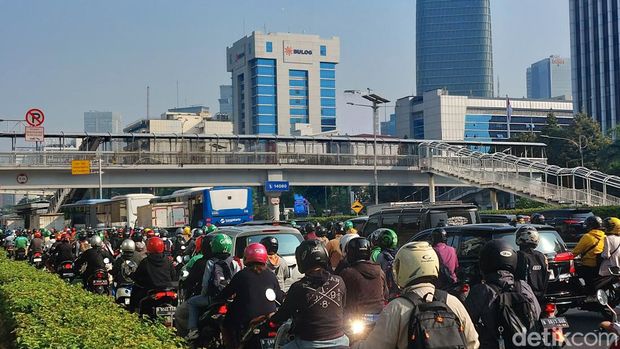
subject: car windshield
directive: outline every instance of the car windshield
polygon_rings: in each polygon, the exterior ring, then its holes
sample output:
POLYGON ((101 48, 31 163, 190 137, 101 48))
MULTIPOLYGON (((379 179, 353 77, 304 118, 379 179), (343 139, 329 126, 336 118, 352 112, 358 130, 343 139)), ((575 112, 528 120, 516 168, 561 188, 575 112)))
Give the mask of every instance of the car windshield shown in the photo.
POLYGON ((254 235, 246 237, 246 246, 252 243, 259 243, 264 238, 268 236, 273 236, 277 238, 279 247, 278 248, 278 254, 282 256, 289 256, 295 254, 295 249, 299 246, 301 242, 298 236, 293 234, 283 233, 278 234, 270 234, 254 235))
MULTIPOLYGON (((555 254, 563 252, 566 252, 566 249, 562 239, 556 231, 539 231, 540 241, 538 247, 535 249, 545 254, 555 254)), ((496 237, 504 240, 511 244, 516 251, 518 248, 515 241, 515 233, 508 233, 496 236, 496 237)))

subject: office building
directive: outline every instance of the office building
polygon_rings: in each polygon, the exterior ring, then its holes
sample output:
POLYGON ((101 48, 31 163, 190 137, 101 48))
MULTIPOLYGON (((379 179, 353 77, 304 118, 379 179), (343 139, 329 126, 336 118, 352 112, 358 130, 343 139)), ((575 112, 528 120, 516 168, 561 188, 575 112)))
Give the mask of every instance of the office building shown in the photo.
POLYGON ((555 98, 572 100, 571 66, 570 59, 557 56, 551 56, 532 64, 526 71, 527 93, 527 99, 550 99, 555 98))
POLYGON ((84 112, 84 131, 90 133, 121 133, 122 125, 122 119, 120 113, 112 112, 90 111, 88 112, 84 112))
POLYGON ((380 122, 380 134, 382 135, 391 136, 395 136, 396 134, 396 114, 390 114, 389 120, 382 122, 380 122))
POLYGON ((232 121, 233 117, 233 89, 232 85, 220 85, 220 96, 218 100, 219 102, 219 112, 220 113, 216 114, 218 119, 226 117, 225 118, 232 121))
POLYGON ((585 112, 599 122, 603 131, 605 132, 616 127, 620 121, 620 60, 619 17, 620 3, 616 0, 570 0, 570 21, 573 99, 575 112, 585 112))
POLYGON ((441 88, 449 90, 453 95, 488 97, 493 97, 493 73, 490 0, 416 0, 416 78, 417 94, 421 96, 424 92, 441 88))
POLYGON ((338 37, 323 39, 316 35, 253 32, 227 48, 227 71, 232 74, 234 131, 238 134, 266 134, 289 135, 296 133, 303 129, 311 128, 314 134, 336 130, 336 66, 339 61, 340 50, 338 37))
POLYGON ((396 136, 401 138, 439 140, 494 141, 506 141, 520 133, 529 132, 541 132, 546 123, 548 113, 553 113, 561 126, 571 125, 573 118, 573 106, 571 101, 561 100, 538 100, 524 99, 488 98, 450 95, 446 90, 427 91, 421 96, 400 98, 396 103, 396 118, 395 122, 396 136), (507 105, 509 101, 512 110, 510 123, 507 122, 507 105))

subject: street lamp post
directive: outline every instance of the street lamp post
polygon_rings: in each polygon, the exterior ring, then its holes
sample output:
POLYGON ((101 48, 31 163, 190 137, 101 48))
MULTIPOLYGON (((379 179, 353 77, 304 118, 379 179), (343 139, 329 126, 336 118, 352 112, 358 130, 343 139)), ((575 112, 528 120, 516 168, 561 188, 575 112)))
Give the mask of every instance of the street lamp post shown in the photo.
MULTIPOLYGON (((373 152, 374 156, 373 165, 373 171, 375 191, 375 204, 379 204, 378 195, 378 186, 377 155, 377 135, 379 127, 379 118, 378 113, 379 105, 382 104, 389 103, 390 101, 373 93, 368 88, 368 93, 361 97, 372 102, 372 105, 358 104, 350 102, 346 104, 352 105, 372 108, 373 112, 373 152)), ((345 93, 354 93, 360 94, 360 92, 355 90, 346 90, 345 93)))
POLYGON ((583 149, 587 148, 587 137, 583 135, 579 135, 578 142, 568 138, 552 136, 545 135, 541 135, 539 136, 543 138, 554 139, 563 140, 567 141, 571 143, 577 147, 580 155, 581 165, 581 167, 584 167, 583 149), (582 139, 586 139, 585 140, 582 144, 582 139))

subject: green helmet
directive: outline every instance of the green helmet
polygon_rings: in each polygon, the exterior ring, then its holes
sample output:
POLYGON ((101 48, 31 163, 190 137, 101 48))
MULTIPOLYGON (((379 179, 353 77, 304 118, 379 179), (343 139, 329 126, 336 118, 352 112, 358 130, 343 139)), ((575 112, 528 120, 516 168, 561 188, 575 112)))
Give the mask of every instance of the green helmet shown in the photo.
POLYGON ((353 228, 354 226, 352 221, 348 220, 345 223, 345 230, 349 230, 353 228))
POLYGON ((45 237, 50 237, 51 235, 50 231, 47 229, 42 229, 42 235, 45 237))
POLYGON ((297 226, 297 222, 293 220, 290 222, 290 223, 292 227, 296 228, 297 226))
POLYGON ((384 249, 396 249, 398 242, 398 238, 396 233, 391 229, 381 228, 372 233, 376 236, 377 245, 384 249))
POLYGON ((216 234, 213 238, 210 243, 211 249, 214 254, 228 253, 229 255, 232 251, 233 243, 231 238, 225 234, 216 234))
POLYGON ((216 232, 219 229, 214 224, 211 224, 207 225, 203 228, 204 234, 208 234, 216 232))

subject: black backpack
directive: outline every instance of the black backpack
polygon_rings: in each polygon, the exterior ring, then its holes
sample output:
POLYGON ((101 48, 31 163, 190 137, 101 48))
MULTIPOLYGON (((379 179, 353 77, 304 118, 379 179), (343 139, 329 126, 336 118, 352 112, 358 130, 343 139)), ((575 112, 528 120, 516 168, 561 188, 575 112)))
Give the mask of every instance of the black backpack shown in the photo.
POLYGON ((497 305, 497 326, 496 333, 499 342, 503 342, 506 349, 521 348, 528 348, 523 346, 517 347, 513 340, 517 334, 522 338, 535 329, 538 317, 531 303, 522 293, 521 282, 517 280, 513 286, 501 289, 495 285, 487 284, 498 293, 495 302, 497 305))
POLYGON ((385 267, 383 270, 385 274, 386 278, 386 281, 388 288, 390 291, 399 289, 398 288, 393 271, 393 264, 395 259, 393 255, 388 251, 385 250, 381 252, 386 262, 386 265, 381 267, 385 267))
POLYGON ((208 294, 212 297, 217 297, 221 292, 230 282, 233 273, 229 264, 229 260, 227 258, 226 260, 216 259, 211 274, 209 282, 208 294))
POLYGON ((466 349, 467 343, 463 331, 463 326, 460 320, 452 310, 447 306, 447 298, 448 294, 444 291, 436 289, 432 301, 428 302, 423 298, 412 292, 400 295, 414 304, 414 308, 411 314, 408 327, 408 349, 466 349))

